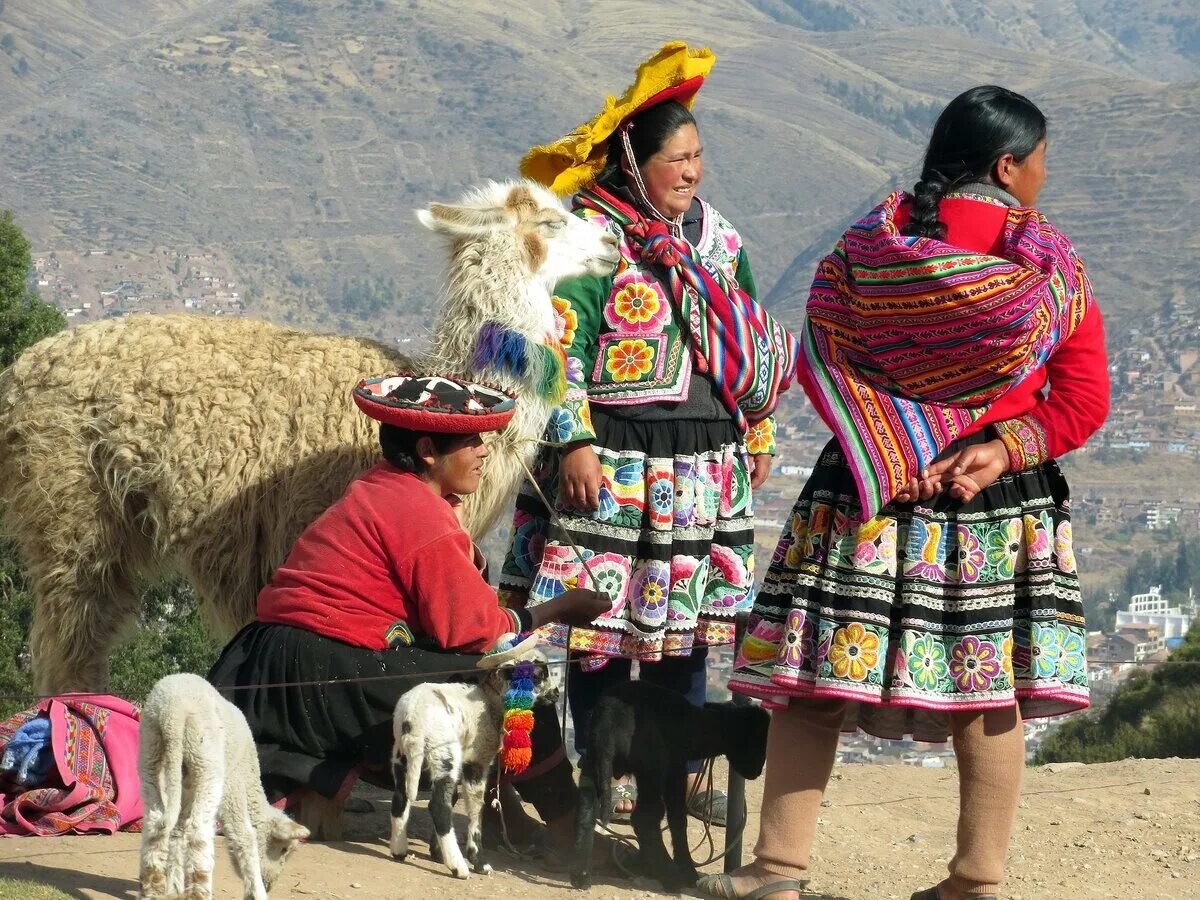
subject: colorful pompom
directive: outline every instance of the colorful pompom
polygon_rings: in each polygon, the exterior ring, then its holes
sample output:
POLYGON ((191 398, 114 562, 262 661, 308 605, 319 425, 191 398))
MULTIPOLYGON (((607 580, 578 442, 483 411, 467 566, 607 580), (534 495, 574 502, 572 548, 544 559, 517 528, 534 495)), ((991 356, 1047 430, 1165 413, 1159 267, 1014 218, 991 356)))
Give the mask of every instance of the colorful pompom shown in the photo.
POLYGON ((528 748, 507 748, 502 750, 501 759, 505 771, 515 774, 519 774, 527 769, 532 759, 532 750, 528 748))
POLYGON ((504 697, 505 708, 501 754, 501 763, 505 772, 518 775, 527 768, 532 758, 530 734, 534 724, 532 709, 534 697, 533 690, 533 681, 536 670, 532 661, 521 661, 514 669, 509 688, 504 697))
POLYGON ((505 724, 511 729, 517 729, 532 730, 534 723, 532 711, 528 710, 514 710, 505 717, 505 724))

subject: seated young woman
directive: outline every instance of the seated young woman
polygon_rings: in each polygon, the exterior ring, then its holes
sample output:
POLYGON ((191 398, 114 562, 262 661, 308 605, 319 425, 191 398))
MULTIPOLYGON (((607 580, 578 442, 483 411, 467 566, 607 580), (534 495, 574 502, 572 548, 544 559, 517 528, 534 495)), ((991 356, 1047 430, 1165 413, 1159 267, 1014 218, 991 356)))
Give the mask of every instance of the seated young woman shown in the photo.
MULTIPOLYGON (((207 676, 245 715, 257 742, 264 786, 273 800, 297 801, 299 816, 334 839, 340 828, 327 814, 339 808, 358 776, 389 786, 393 711, 398 697, 415 684, 461 678, 491 649, 551 621, 584 626, 611 607, 608 598, 591 590, 572 590, 533 610, 506 611, 481 573, 481 559, 455 512, 461 497, 477 490, 487 450, 480 433, 501 429, 514 414, 513 397, 486 386, 439 377, 401 375, 362 381, 353 394, 358 406, 379 422, 383 460, 353 481, 343 496, 303 532, 286 560, 257 598, 257 618, 230 641, 207 676)), ((577 793, 553 706, 537 706, 532 736, 533 762, 512 784, 548 825, 550 849, 570 847, 577 793)))

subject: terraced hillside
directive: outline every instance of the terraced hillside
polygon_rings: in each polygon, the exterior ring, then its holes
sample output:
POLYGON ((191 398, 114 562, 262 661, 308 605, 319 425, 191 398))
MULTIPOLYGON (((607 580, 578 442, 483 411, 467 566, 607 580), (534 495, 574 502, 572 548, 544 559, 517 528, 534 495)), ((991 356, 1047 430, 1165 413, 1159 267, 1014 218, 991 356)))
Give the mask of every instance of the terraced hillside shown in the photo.
POLYGON ((1116 4, 1086 0, 1048 7, 1023 0, 949 0, 900 8, 872 0, 733 0, 729 3, 535 2, 501 5, 469 0, 244 0, 117 0, 100 4, 0 2, 0 205, 13 207, 40 250, 203 248, 226 260, 251 288, 250 314, 306 322, 330 320, 337 328, 386 334, 420 325, 438 281, 439 249, 417 226, 411 210, 426 200, 451 196, 479 178, 509 176, 527 146, 557 136, 597 110, 603 93, 623 88, 637 60, 668 37, 711 44, 720 63, 697 108, 708 150, 707 194, 744 232, 770 300, 794 311, 816 258, 839 226, 888 189, 911 181, 931 119, 949 96, 974 83, 997 80, 1036 97, 1052 116, 1051 177, 1043 205, 1074 235, 1094 270, 1104 304, 1116 320, 1165 293, 1180 293, 1197 277, 1197 183, 1191 165, 1200 125, 1193 10, 1187 4, 1157 0, 1124 25, 1116 4), (391 284, 399 291, 393 303, 350 304, 349 283, 391 284))

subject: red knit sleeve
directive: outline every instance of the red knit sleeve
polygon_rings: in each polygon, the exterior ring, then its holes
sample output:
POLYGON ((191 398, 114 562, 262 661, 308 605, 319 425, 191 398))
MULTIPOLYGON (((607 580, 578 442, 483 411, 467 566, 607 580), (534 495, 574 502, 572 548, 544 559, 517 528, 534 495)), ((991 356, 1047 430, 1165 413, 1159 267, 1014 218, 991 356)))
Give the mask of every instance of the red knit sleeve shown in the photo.
POLYGON ((1103 321, 1099 308, 1093 302, 1077 329, 1045 363, 1049 386, 1048 394, 1027 414, 994 424, 1009 451, 1011 467, 1015 471, 1031 468, 1048 459, 1054 459, 1081 447, 1103 424, 1109 412, 1110 387, 1103 321))
POLYGON ((516 630, 511 615, 499 606, 496 593, 488 584, 474 564, 470 538, 464 531, 458 530, 431 541, 409 556, 405 568, 399 575, 416 610, 420 631, 446 650, 478 654, 491 647, 502 634, 516 630))

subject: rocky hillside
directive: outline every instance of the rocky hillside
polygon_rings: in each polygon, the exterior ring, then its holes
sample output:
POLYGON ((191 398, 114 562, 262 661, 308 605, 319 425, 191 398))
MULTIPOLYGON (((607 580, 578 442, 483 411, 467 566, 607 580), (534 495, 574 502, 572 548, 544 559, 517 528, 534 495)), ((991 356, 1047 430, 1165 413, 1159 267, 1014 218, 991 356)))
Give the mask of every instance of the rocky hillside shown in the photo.
POLYGON ((1000 81, 1035 97, 1052 117, 1051 174, 1044 205, 1075 237, 1095 270, 1102 302, 1119 318, 1152 298, 1179 293, 1200 275, 1191 151, 1200 132, 1194 9, 1182 1, 1154 0, 1134 16, 1115 3, 1087 0, 1049 6, 1026 0, 950 0, 898 7, 875 0, 733 0, 729 3, 535 2, 499 6, 471 0, 207 0, 127 0, 83 5, 51 0, 37 4, 0 2, 0 205, 14 207, 38 250, 205 248, 227 259, 251 289, 251 315, 310 321, 339 306, 341 327, 394 331, 406 313, 422 316, 438 281, 438 251, 416 225, 411 210, 428 199, 449 197, 479 178, 509 176, 527 146, 560 135, 598 109, 604 93, 623 89, 636 62, 666 38, 714 46, 719 63, 697 109, 708 148, 707 195, 740 225, 756 258, 756 273, 771 301, 795 312, 815 259, 841 225, 891 187, 911 181, 932 116, 951 95, 975 82, 1000 81), (391 284, 399 296, 381 312, 355 304, 348 283, 391 284))

